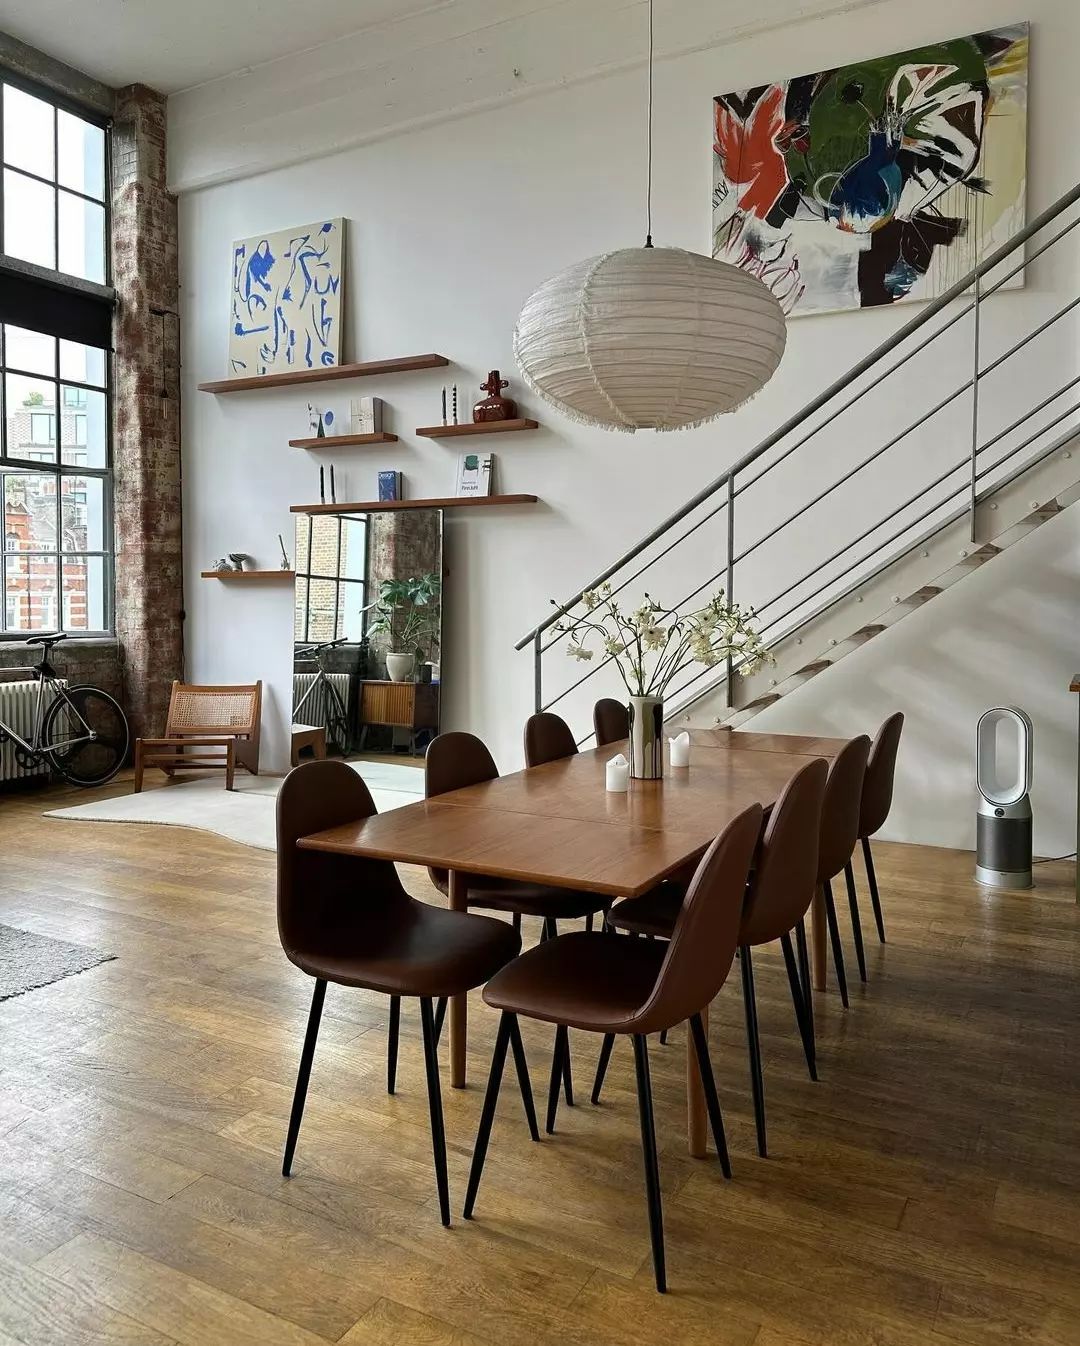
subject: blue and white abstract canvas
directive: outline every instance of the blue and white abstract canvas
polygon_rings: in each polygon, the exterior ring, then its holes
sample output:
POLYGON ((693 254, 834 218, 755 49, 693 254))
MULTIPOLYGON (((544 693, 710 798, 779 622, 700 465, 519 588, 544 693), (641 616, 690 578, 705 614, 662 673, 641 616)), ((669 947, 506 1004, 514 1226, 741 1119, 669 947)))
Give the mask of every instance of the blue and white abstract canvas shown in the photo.
POLYGON ((343 219, 337 218, 291 229, 261 234, 234 244, 233 251, 229 357, 229 377, 246 377, 340 364, 343 287, 343 219))

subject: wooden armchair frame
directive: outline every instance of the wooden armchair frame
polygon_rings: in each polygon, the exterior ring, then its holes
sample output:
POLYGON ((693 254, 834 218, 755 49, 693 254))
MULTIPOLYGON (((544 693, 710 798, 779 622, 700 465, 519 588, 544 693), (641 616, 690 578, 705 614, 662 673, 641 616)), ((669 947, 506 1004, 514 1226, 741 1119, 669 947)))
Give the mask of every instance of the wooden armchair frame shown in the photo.
POLYGON ((239 764, 252 775, 258 775, 261 719, 262 680, 250 685, 193 685, 173 681, 165 737, 136 740, 134 756, 134 792, 141 792, 146 767, 158 767, 171 777, 178 771, 225 770, 225 789, 233 790, 235 770, 239 764))

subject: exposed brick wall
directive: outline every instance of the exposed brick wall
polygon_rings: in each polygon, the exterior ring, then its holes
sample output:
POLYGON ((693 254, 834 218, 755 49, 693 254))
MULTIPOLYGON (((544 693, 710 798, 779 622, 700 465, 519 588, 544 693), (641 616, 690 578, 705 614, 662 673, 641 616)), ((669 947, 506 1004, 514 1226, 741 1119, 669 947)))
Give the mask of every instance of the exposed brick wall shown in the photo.
MULTIPOLYGON (((63 643, 53 651, 51 662, 60 674, 71 683, 90 683, 123 700, 123 674, 119 647, 115 640, 99 639, 72 639, 63 643)), ((40 660, 41 648, 29 647, 20 642, 2 642, 0 646, 0 676, 4 676, 4 671, 27 668, 40 660)))
POLYGON ((171 682, 183 671, 179 379, 177 224, 176 201, 166 190, 166 107, 164 98, 144 86, 136 85, 116 91, 112 174, 113 281, 119 298, 115 324, 114 440, 116 575, 116 624, 123 657, 123 698, 135 734, 160 733, 164 728, 171 682), (168 311, 164 320, 153 309, 168 311))

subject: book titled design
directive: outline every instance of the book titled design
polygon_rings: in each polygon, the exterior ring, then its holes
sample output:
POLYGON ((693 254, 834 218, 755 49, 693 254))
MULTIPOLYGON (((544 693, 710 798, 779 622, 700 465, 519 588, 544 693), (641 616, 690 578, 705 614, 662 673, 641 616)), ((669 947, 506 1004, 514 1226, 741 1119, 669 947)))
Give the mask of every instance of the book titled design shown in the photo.
POLYGON ((494 466, 494 455, 490 453, 467 453, 459 457, 456 477, 455 492, 456 496, 490 496, 492 489, 492 481, 494 466))
POLYGON ((378 473, 378 500, 383 501, 394 501, 402 499, 402 473, 398 470, 385 470, 378 473))

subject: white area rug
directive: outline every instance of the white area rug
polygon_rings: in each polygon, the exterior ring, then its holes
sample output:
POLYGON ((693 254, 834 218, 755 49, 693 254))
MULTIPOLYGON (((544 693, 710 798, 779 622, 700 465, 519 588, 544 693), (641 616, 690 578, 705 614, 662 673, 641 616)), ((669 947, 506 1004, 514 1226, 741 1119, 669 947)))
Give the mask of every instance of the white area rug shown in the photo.
MULTIPOLYGON (((159 788, 46 812, 45 816, 82 821, 171 825, 205 830, 249 846, 275 851, 275 802, 282 778, 237 776, 235 791, 227 792, 219 775, 159 788)), ((349 764, 366 780, 377 808, 382 813, 422 798, 423 776, 421 769, 389 763, 358 762, 349 764)))

